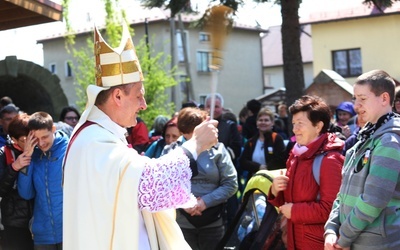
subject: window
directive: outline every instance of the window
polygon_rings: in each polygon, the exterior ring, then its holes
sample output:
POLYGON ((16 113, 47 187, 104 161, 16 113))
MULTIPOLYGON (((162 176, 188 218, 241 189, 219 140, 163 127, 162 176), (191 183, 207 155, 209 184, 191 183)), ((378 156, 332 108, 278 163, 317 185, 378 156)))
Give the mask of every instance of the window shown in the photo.
POLYGON ((72 73, 71 62, 67 61, 66 63, 65 61, 65 77, 72 77, 72 73))
POLYGON ((362 74, 361 53, 360 49, 351 49, 347 50, 342 50, 334 51, 332 52, 333 64, 333 70, 337 72, 339 74, 344 77, 351 77, 358 76, 362 74))
POLYGON ((209 33, 201 32, 199 34, 199 41, 202 42, 209 42, 211 38, 210 34, 209 33))
POLYGON ((209 65, 211 61, 212 54, 211 52, 203 51, 198 51, 197 54, 197 71, 200 72, 210 72, 210 70, 209 65))
POLYGON ((203 95, 199 95, 199 103, 205 105, 205 102, 207 95, 201 94, 203 95))
POLYGON ((57 74, 56 65, 55 63, 51 63, 50 65, 49 63, 49 71, 53 74, 57 74))
MULTIPOLYGON (((176 34, 177 49, 178 55, 178 61, 180 62, 184 62, 185 60, 184 53, 183 40, 182 42, 181 32, 178 30, 176 34)), ((188 33, 189 32, 185 31, 183 33, 183 39, 185 39, 186 49, 187 53, 189 50, 189 45, 187 37, 188 37, 188 33)), ((189 59, 188 57, 187 60, 189 63, 189 59)), ((189 57, 189 55, 187 56, 189 57)))

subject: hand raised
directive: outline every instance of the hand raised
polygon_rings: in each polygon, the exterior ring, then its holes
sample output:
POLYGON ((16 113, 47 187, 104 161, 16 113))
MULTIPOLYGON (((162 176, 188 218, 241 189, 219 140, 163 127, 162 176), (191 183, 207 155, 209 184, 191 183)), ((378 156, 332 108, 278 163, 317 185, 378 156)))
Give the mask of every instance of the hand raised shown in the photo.
POLYGON ((34 149, 37 144, 37 140, 34 136, 34 133, 31 131, 30 131, 26 139, 25 145, 24 148, 24 152, 25 156, 31 156, 34 150, 34 149))
POLYGON ((196 144, 196 150, 198 155, 205 150, 209 149, 213 146, 218 142, 218 128, 217 130, 218 121, 214 120, 207 120, 195 127, 191 140, 194 140, 196 144))

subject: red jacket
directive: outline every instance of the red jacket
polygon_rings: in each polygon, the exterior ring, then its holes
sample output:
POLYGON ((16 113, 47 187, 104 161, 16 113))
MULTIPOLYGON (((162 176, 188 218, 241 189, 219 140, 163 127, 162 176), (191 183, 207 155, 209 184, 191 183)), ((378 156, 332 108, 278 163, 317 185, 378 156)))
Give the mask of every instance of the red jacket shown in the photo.
POLYGON ((132 128, 128 128, 128 134, 127 139, 128 143, 132 145, 132 147, 138 151, 138 153, 140 153, 144 152, 149 143, 149 135, 148 130, 144 121, 139 118, 137 118, 137 125, 132 128))
POLYGON ((287 189, 274 197, 270 191, 269 197, 269 201, 274 205, 279 207, 285 203, 293 203, 291 214, 291 219, 288 220, 288 237, 287 239, 288 249, 324 249, 324 225, 327 220, 341 183, 341 171, 345 157, 341 154, 344 142, 332 134, 326 133, 306 147, 310 148, 301 155, 296 156, 291 152, 287 164, 287 170, 286 174, 289 178, 287 189), (312 164, 315 156, 322 152, 328 152, 322 161, 320 171, 320 185, 315 181, 312 171, 312 164), (316 200, 319 192, 320 199, 316 200))

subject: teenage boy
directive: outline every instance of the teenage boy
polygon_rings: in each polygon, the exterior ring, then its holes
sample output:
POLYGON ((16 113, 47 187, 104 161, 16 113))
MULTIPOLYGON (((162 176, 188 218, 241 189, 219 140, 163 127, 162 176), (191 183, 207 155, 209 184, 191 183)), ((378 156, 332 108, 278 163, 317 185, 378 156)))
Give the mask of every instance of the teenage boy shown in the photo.
POLYGON ((68 136, 62 132, 56 130, 52 117, 48 113, 42 112, 37 112, 32 114, 29 120, 28 125, 30 131, 26 140, 24 152, 27 157, 31 157, 31 161, 27 169, 27 174, 19 174, 18 185, 19 194, 26 199, 35 199, 33 211, 33 217, 32 232, 35 246, 35 250, 58 250, 62 249, 62 215, 63 209, 62 168, 62 163, 66 150, 68 142, 68 136))
POLYGON ((358 141, 352 148, 347 151, 343 169, 343 177, 340 189, 325 227, 325 250, 338 249, 400 249, 400 240, 399 236, 400 226, 400 139, 400 116, 392 112, 395 90, 395 84, 392 78, 385 72, 381 70, 373 70, 358 77, 354 86, 354 104, 360 117, 368 123, 358 133, 358 141))

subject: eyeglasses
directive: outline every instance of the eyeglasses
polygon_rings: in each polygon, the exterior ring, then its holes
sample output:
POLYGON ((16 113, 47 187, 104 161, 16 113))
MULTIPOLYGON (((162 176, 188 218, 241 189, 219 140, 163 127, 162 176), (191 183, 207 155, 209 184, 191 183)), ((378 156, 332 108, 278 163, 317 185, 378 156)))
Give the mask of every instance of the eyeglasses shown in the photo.
POLYGON ((400 99, 397 99, 397 98, 393 101, 396 102, 400 102, 400 99))
POLYGON ((74 120, 78 120, 78 117, 65 117, 65 120, 70 120, 68 121, 74 120))

